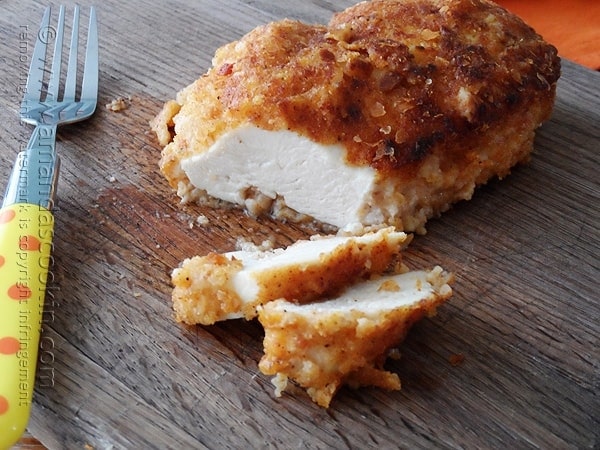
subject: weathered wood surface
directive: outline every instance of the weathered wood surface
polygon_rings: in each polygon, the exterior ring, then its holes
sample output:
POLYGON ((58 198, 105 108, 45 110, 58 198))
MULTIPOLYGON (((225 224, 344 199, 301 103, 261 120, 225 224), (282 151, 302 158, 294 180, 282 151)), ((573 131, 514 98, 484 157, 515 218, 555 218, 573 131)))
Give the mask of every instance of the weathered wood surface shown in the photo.
MULTIPOLYGON (((435 317, 416 324, 402 347, 402 359, 388 365, 402 377, 403 390, 390 393, 376 389, 342 390, 327 411, 316 406, 297 387, 275 400, 269 379, 258 372, 262 334, 259 324, 236 321, 211 327, 181 327, 171 319, 169 273, 183 258, 196 254, 234 249, 238 237, 260 242, 271 237, 281 246, 311 233, 308 229, 263 219, 257 221, 237 212, 180 205, 156 169, 160 150, 146 125, 163 103, 207 68, 215 48, 272 19, 290 17, 312 22, 326 22, 333 11, 347 7, 351 1, 191 1, 109 0, 98 5, 101 53, 99 109, 90 121, 60 129, 58 146, 62 161, 53 269, 44 326, 39 376, 29 429, 48 448, 291 448, 598 448, 600 444, 600 383, 599 220, 600 75, 565 61, 554 117, 540 129, 532 164, 517 168, 510 177, 480 189, 472 201, 460 204, 428 226, 429 234, 415 238, 406 257, 412 267, 440 264, 457 274, 454 297, 435 317), (131 97, 128 109, 117 113, 103 107, 117 96, 131 97), (209 219, 208 226, 188 226, 201 213, 209 219), (465 356, 458 366, 449 362, 457 353, 465 356)), ((44 1, 4 0, 0 20, 0 183, 4 186, 16 153, 28 140, 31 128, 18 122, 19 88, 28 67, 21 62, 25 51, 30 56, 44 1)))

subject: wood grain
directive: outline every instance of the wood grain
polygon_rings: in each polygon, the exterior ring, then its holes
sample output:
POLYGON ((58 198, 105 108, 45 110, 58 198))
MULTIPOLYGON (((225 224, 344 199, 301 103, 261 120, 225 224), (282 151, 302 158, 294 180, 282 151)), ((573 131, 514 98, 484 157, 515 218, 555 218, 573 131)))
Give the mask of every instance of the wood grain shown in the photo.
MULTIPOLYGON (((481 188, 472 201, 459 204, 441 218, 430 222, 427 235, 415 238, 408 251, 407 262, 414 268, 440 264, 456 273, 455 297, 434 317, 416 324, 402 347, 402 359, 388 363, 402 378, 403 390, 391 393, 375 389, 341 390, 328 411, 315 406, 301 389, 294 388, 276 400, 269 379, 258 372, 257 363, 262 353, 262 330, 256 322, 233 321, 210 327, 181 327, 171 319, 169 273, 185 256, 233 249, 238 239, 286 245, 313 232, 305 227, 248 217, 238 211, 180 205, 157 170, 160 149, 147 126, 163 102, 205 71, 216 48, 266 21, 286 17, 325 23, 333 12, 350 5, 352 1, 197 1, 108 0, 99 6, 101 56, 99 109, 90 121, 60 129, 58 147, 62 160, 52 278, 47 301, 38 378, 29 431, 48 448, 456 448, 597 448, 600 444, 600 391, 599 212, 600 74, 565 61, 554 116, 539 131, 532 163, 515 169, 509 177, 481 188), (130 98, 127 110, 112 113, 103 106, 118 96, 130 98), (208 218, 207 226, 191 225, 200 214, 208 218)), ((42 2, 6 0, 0 20, 0 90, 0 183, 5 183, 17 151, 26 143, 32 128, 18 123, 19 80, 23 73, 20 30, 26 26, 29 55, 43 7, 42 2)))

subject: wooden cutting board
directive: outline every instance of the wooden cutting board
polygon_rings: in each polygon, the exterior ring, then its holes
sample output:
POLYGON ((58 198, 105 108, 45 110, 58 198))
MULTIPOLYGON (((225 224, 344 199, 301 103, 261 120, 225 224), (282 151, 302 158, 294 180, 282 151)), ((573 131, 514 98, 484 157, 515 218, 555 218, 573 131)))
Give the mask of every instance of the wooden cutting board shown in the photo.
MULTIPOLYGON (((415 237, 405 259, 413 269, 440 264, 456 273, 455 295, 434 317, 416 324, 401 348, 402 358, 387 365, 402 379, 402 391, 388 392, 377 389, 341 390, 327 411, 315 405, 297 386, 275 399, 271 382, 256 369, 262 353, 262 330, 256 322, 233 321, 209 327, 184 327, 174 322, 170 304, 169 272, 188 256, 232 250, 240 239, 283 246, 313 233, 307 227, 248 217, 239 211, 180 205, 157 170, 160 149, 147 125, 165 101, 207 69, 215 48, 270 20, 286 17, 325 23, 333 12, 349 6, 352 1, 191 1, 109 0, 99 5, 101 59, 99 109, 90 121, 60 129, 58 147, 62 160, 53 266, 45 316, 37 385, 29 431, 48 448, 597 448, 600 444, 600 383, 599 220, 600 74, 565 61, 554 115, 539 131, 531 164, 516 168, 510 176, 481 188, 472 201, 461 203, 428 226, 428 235, 415 237), (126 98, 128 108, 117 113, 103 106, 119 96, 126 98), (194 222, 201 214, 209 220, 204 226, 194 222)), ((29 137, 31 128, 18 122, 18 84, 27 69, 19 60, 31 52, 42 9, 36 1, 6 0, 0 20, 0 93, 0 183, 5 184, 15 155, 29 137)))

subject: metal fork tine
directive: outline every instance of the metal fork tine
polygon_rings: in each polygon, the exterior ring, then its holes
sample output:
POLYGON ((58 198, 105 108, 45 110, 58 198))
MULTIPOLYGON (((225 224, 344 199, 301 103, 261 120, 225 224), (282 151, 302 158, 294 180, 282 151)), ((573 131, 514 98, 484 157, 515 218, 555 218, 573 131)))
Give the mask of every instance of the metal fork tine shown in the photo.
POLYGON ((51 8, 47 7, 44 14, 37 37, 32 56, 30 68, 26 85, 26 89, 21 106, 22 111, 28 108, 27 102, 35 102, 39 101, 42 92, 46 54, 47 40, 50 29, 49 25, 51 8), (43 33, 46 33, 45 38, 43 33))
POLYGON ((60 6, 57 28, 50 27, 51 17, 50 7, 46 9, 42 20, 34 49, 31 65, 20 113, 22 121, 38 126, 54 126, 81 121, 91 116, 96 109, 99 77, 98 68, 98 56, 99 50, 96 11, 94 7, 90 7, 88 33, 85 52, 85 64, 78 70, 80 10, 79 6, 74 7, 71 35, 66 72, 62 70, 66 56, 62 55, 65 37, 66 7, 60 6), (48 51, 48 41, 52 38, 55 42, 53 55, 46 58, 48 51), (79 74, 82 74, 80 92, 82 97, 77 101, 79 74), (63 76, 65 78, 63 90, 61 89, 63 76), (53 57, 52 65, 48 60, 53 57), (59 99, 60 91, 63 99, 59 99), (47 78, 48 86, 44 84, 47 78))
POLYGON ((89 21, 88 34, 86 46, 85 63, 82 85, 81 98, 83 100, 89 100, 96 99, 98 90, 98 37, 97 22, 95 8, 91 6, 89 21))
POLYGON ((58 26, 57 26, 51 73, 51 77, 49 81, 48 94, 51 100, 57 101, 59 92, 60 83, 62 50, 64 30, 64 21, 65 7, 61 5, 59 11, 58 26))
POLYGON ((79 6, 75 6, 74 10, 71 40, 70 46, 66 80, 63 101, 75 101, 77 75, 77 60, 78 46, 79 24, 79 6))

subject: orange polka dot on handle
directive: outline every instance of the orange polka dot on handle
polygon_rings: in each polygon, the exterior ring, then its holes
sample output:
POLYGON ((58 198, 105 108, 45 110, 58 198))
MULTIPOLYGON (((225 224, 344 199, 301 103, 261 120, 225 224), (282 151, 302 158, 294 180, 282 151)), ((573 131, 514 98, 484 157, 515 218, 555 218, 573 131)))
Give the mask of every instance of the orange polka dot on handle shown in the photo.
POLYGON ((7 399, 3 396, 0 395, 0 415, 2 415, 9 411, 9 403, 7 399))
POLYGON ((16 214, 16 212, 12 209, 8 209, 3 211, 0 213, 0 225, 7 223, 11 221, 15 218, 16 214))
POLYGON ((11 299, 16 300, 26 300, 30 298, 32 294, 31 289, 26 285, 22 283, 17 283, 10 286, 8 290, 8 295, 11 299))
POLYGON ((17 353, 20 349, 20 344, 19 340, 13 337, 6 337, 0 338, 0 354, 7 355, 12 355, 17 353))
POLYGON ((0 269, 5 263, 5 259, 1 254, 0 257, 0 269))
POLYGON ((26 251, 39 251, 41 247, 41 242, 37 237, 30 235, 26 235, 19 238, 19 250, 26 251))

